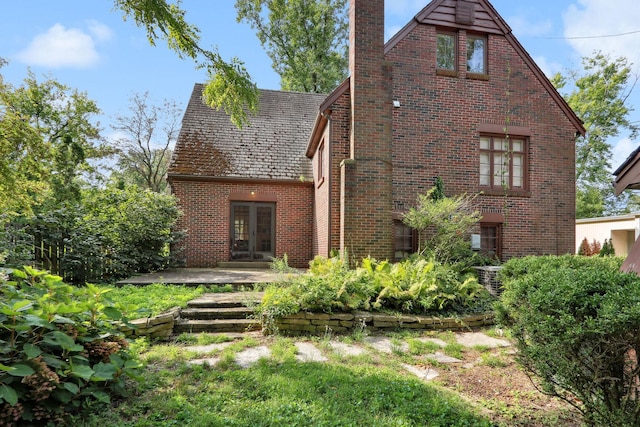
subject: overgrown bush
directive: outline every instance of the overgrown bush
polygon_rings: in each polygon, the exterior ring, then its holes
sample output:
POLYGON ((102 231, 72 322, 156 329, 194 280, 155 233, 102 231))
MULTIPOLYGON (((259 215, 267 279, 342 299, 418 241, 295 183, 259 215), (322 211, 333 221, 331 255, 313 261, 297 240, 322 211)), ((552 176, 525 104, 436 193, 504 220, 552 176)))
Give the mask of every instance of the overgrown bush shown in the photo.
POLYGON ((469 235, 482 216, 473 203, 477 195, 469 195, 465 194, 449 197, 445 197, 442 180, 438 178, 435 186, 424 194, 418 195, 416 207, 412 207, 404 216, 403 223, 416 230, 418 235, 418 253, 434 257, 439 263, 446 263, 463 258, 471 251, 469 235))
POLYGON ((8 278, 4 272, 0 278, 0 425, 7 426, 56 424, 63 425, 66 415, 87 409, 98 402, 109 403, 112 396, 126 395, 125 379, 137 377, 140 366, 128 350, 128 342, 119 330, 120 322, 126 322, 128 314, 110 302, 104 291, 94 286, 79 288, 65 284, 59 277, 27 267, 23 270, 14 270, 8 278))
POLYGON ((611 257, 545 256, 511 260, 505 264, 500 276, 504 289, 498 309, 498 320, 510 328, 518 349, 517 358, 524 368, 540 380, 543 391, 566 401, 582 411, 587 425, 628 427, 640 425, 640 279, 636 275, 619 272, 620 259, 611 257))
POLYGON ((416 257, 394 264, 369 258, 363 259, 361 265, 354 269, 349 269, 344 261, 338 257, 331 258, 317 257, 311 262, 308 274, 290 277, 287 281, 267 287, 262 303, 258 309, 260 314, 268 318, 278 317, 300 311, 321 311, 325 312, 363 310, 385 311, 390 310, 411 313, 444 313, 448 311, 462 312, 470 311, 488 301, 489 295, 485 288, 479 284, 474 276, 464 276, 447 266, 426 258, 416 257))
POLYGON ((62 276, 65 281, 76 284, 91 282, 109 282, 138 273, 158 270, 173 264, 177 258, 169 250, 169 246, 182 236, 172 229, 180 214, 174 196, 144 191, 134 187, 123 189, 109 187, 105 189, 93 189, 85 192, 82 202, 49 209, 42 208, 40 212, 30 217, 13 218, 3 224, 4 233, 0 233, 0 247, 6 255, 5 266, 18 267, 40 263, 37 267, 42 267, 62 276))

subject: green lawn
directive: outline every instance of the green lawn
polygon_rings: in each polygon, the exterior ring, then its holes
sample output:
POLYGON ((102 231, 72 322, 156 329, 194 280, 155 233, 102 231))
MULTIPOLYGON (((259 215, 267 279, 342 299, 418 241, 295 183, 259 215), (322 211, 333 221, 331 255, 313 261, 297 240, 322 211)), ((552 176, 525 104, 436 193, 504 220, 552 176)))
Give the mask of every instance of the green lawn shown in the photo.
POLYGON ((233 354, 241 349, 259 344, 257 339, 249 337, 217 353, 222 361, 215 367, 187 365, 186 360, 195 356, 178 345, 141 346, 141 358, 147 362, 145 378, 129 399, 84 419, 76 421, 78 425, 93 426, 244 426, 248 427, 271 426, 491 426, 490 422, 476 409, 453 393, 402 373, 400 357, 361 356, 322 363, 301 363, 295 360, 295 348, 291 340, 284 338, 271 338, 272 359, 262 361, 248 369, 240 369, 233 362, 233 354))
POLYGON ((178 306, 183 308, 186 307, 187 302, 201 295, 206 292, 229 292, 233 291, 233 287, 229 285, 218 286, 214 285, 206 286, 181 286, 158 284, 152 284, 141 286, 128 285, 118 286, 102 286, 101 288, 110 290, 107 294, 109 298, 126 306, 134 306, 143 310, 144 316, 153 316, 171 308, 178 306))

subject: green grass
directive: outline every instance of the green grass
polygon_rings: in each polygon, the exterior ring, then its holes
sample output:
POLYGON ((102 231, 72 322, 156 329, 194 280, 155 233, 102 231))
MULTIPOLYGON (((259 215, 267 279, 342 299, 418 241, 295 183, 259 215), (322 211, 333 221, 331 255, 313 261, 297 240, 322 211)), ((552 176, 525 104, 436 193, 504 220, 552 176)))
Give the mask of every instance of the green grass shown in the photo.
POLYGON ((202 345, 217 344, 231 341, 234 339, 224 334, 217 334, 203 333, 193 334, 184 332, 175 338, 175 342, 177 343, 189 345, 202 345))
POLYGON ((269 360, 263 360, 248 369, 240 369, 230 360, 234 352, 260 343, 246 339, 224 350, 221 356, 229 362, 213 367, 186 365, 185 358, 187 353, 172 345, 153 346, 142 356, 148 363, 144 382, 138 386, 134 396, 119 404, 75 421, 75 425, 92 426, 136 427, 157 426, 245 426, 249 427, 272 426, 380 426, 491 426, 490 422, 465 401, 453 393, 402 374, 402 370, 390 363, 382 365, 373 362, 353 364, 334 363, 298 363, 292 356, 292 340, 280 339, 270 346, 278 354, 269 360))
POLYGON ((207 292, 229 292, 233 290, 232 285, 216 286, 183 286, 159 284, 152 284, 143 286, 126 285, 122 286, 100 286, 104 289, 109 289, 108 295, 112 300, 128 306, 133 306, 148 310, 145 315, 153 316, 174 307, 186 307, 187 302, 207 292))

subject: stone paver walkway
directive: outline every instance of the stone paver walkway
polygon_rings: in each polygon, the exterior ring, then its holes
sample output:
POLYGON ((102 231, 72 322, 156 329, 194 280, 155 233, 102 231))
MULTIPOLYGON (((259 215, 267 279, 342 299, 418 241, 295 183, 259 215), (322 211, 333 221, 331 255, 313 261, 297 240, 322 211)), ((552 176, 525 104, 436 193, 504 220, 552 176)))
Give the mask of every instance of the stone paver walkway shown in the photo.
POLYGON ((342 357, 357 356, 367 353, 364 348, 354 345, 344 343, 337 341, 331 341, 328 346, 333 350, 333 352, 342 357))
POLYGON ((466 333, 460 333, 456 334, 456 338, 457 342, 467 347, 484 346, 490 348, 504 347, 508 347, 511 345, 508 341, 494 338, 490 337, 485 334, 476 332, 470 332, 466 333))
MULTIPOLYGON (((409 346, 405 341, 393 340, 384 336, 370 336, 365 338, 362 344, 348 344, 334 340, 328 342, 327 349, 340 357, 350 357, 377 352, 385 354, 408 352, 409 346)), ((475 332, 455 334, 456 341, 463 346, 470 348, 481 346, 488 348, 498 348, 512 346, 507 340, 493 338, 483 333, 475 332)), ((307 341, 299 341, 294 343, 297 351, 296 359, 302 363, 313 362, 322 363, 329 360, 325 353, 314 344, 307 341)), ((271 358, 271 350, 265 345, 239 351, 235 356, 235 362, 242 368, 249 368, 263 358, 271 358)), ((415 366, 408 364, 402 364, 405 370, 424 381, 432 380, 438 376, 437 369, 422 365, 415 366)), ((221 343, 202 346, 187 346, 186 350, 203 355, 223 350, 231 343, 221 343)), ((452 364, 463 363, 463 361, 447 355, 441 351, 436 351, 435 353, 423 355, 424 359, 429 359, 444 364, 452 364)), ((214 355, 207 357, 192 360, 188 363, 195 364, 214 366, 219 362, 220 358, 214 355)), ((436 338, 425 337, 418 339, 424 342, 432 342, 443 348, 448 344, 444 341, 436 338)), ((474 366, 466 364, 467 369, 474 366)))
POLYGON ((295 344, 297 351, 296 359, 302 362, 325 362, 328 360, 316 346, 310 343, 306 342, 296 342, 295 344))
POLYGON ((395 352, 398 353, 405 353, 408 351, 409 347, 407 343, 403 342, 399 344, 395 343, 392 339, 382 336, 375 336, 371 337, 365 337, 364 342, 372 347, 376 350, 381 352, 390 354, 395 352))

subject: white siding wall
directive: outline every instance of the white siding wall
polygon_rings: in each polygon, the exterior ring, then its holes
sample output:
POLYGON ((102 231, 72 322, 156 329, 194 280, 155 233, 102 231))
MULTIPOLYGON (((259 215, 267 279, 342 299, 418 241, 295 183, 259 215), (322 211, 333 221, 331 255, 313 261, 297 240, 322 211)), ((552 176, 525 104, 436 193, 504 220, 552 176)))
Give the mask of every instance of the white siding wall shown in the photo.
POLYGON ((586 237, 590 244, 594 239, 603 245, 605 239, 612 240, 613 245, 617 255, 626 255, 630 247, 629 242, 634 241, 640 233, 640 214, 635 214, 626 216, 578 220, 576 223, 576 254, 582 241, 586 237))

